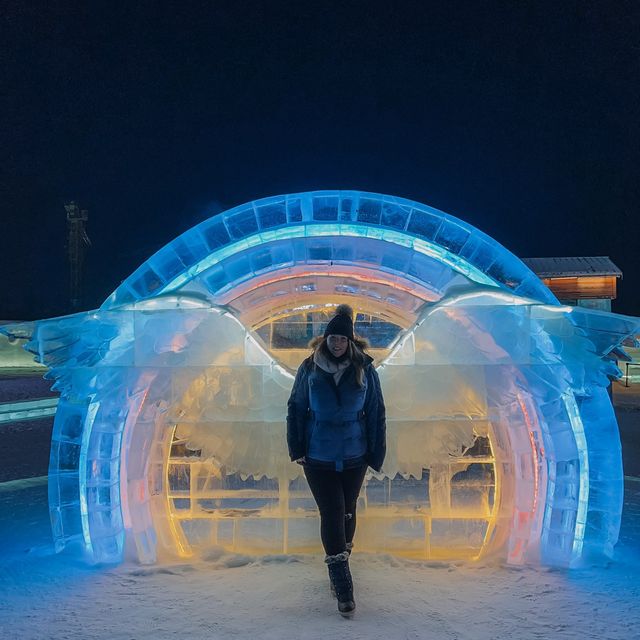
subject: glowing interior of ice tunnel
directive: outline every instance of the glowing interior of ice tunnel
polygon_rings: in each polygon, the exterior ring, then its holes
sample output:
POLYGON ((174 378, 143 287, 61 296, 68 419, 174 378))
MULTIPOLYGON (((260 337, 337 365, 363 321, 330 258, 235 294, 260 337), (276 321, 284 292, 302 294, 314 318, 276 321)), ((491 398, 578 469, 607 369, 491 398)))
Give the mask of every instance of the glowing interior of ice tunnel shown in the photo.
POLYGON ((95 561, 119 561, 127 551, 144 563, 168 556, 192 556, 218 546, 249 553, 319 551, 317 513, 299 466, 288 461, 284 430, 285 410, 295 368, 307 353, 307 342, 320 332, 337 303, 348 302, 357 311, 356 330, 371 341, 387 404, 388 455, 381 474, 368 474, 360 501, 356 549, 425 558, 475 558, 494 553, 511 563, 576 564, 585 553, 609 555, 617 539, 622 503, 622 469, 617 425, 605 386, 617 370, 607 355, 639 327, 637 319, 562 306, 521 261, 489 237, 464 222, 419 203, 371 193, 334 191, 294 194, 255 201, 220 214, 191 229, 156 253, 116 290, 98 311, 38 322, 14 331, 30 336, 29 348, 48 366, 62 396, 55 420, 50 469, 50 507, 57 548, 78 540, 95 561))

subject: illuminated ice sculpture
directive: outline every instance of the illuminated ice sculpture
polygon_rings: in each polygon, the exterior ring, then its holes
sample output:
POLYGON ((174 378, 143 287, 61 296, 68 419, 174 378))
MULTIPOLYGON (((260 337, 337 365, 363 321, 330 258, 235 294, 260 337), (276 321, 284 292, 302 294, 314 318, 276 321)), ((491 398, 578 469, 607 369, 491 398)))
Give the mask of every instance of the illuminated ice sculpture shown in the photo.
POLYGON ((27 347, 49 370, 61 395, 54 426, 49 475, 49 502, 56 549, 78 542, 95 562, 118 562, 127 554, 146 563, 169 557, 190 557, 217 546, 252 554, 320 551, 316 510, 299 466, 288 461, 283 417, 295 370, 336 305, 346 301, 357 310, 356 332, 370 339, 387 403, 388 454, 381 474, 368 474, 361 496, 356 549, 422 558, 473 559, 493 554, 512 564, 576 565, 584 556, 610 555, 619 533, 623 480, 618 429, 606 386, 619 373, 611 354, 640 327, 639 319, 559 305, 553 295, 517 257, 472 226, 430 207, 400 198, 353 191, 327 191, 286 195, 254 201, 215 216, 178 237, 143 264, 95 311, 8 327, 3 331, 29 340, 27 347))

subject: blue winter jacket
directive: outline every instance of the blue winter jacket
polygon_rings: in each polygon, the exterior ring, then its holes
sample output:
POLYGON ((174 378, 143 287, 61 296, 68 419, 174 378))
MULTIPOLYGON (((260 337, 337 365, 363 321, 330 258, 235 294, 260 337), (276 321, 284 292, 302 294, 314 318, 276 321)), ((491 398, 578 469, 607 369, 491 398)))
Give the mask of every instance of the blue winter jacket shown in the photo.
POLYGON ((287 437, 290 459, 295 460, 305 457, 308 463, 339 470, 366 463, 377 471, 381 470, 386 451, 386 433, 385 408, 378 375, 369 356, 365 369, 365 378, 362 388, 357 383, 353 365, 347 367, 336 386, 333 375, 315 364, 311 355, 299 367, 288 403, 287 424, 287 437))

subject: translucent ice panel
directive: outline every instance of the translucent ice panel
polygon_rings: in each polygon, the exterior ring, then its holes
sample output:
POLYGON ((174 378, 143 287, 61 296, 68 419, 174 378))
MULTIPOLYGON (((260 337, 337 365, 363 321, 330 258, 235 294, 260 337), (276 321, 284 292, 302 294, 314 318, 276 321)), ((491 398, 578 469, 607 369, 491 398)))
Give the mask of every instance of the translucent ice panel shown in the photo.
MULTIPOLYGON (((320 191, 267 198, 248 203, 212 217, 187 232, 158 252, 115 291, 104 306, 108 308, 151 297, 161 292, 176 291, 208 269, 213 269, 207 278, 210 287, 218 289, 231 284, 243 274, 248 277, 277 264, 283 258, 270 255, 269 243, 304 238, 328 236, 350 238, 377 238, 392 246, 409 248, 417 255, 427 255, 482 284, 495 284, 543 302, 554 303, 555 298, 523 263, 492 239, 459 219, 422 204, 395 197, 356 191, 320 191), (220 262, 244 250, 256 253, 238 258, 234 267, 222 267, 220 262)), ((369 260, 367 255, 359 255, 361 242, 351 243, 341 260, 357 263, 369 260)), ((305 260, 330 260, 331 247, 323 250, 318 246, 315 257, 308 255, 305 260)), ((394 264, 397 269, 400 263, 392 259, 383 264, 381 268, 394 264)), ((403 273, 410 274, 412 269, 400 267, 403 273)))
MULTIPOLYGON (((495 288, 448 288, 448 296, 413 310, 414 322, 395 326, 386 359, 378 365, 386 402, 388 452, 382 473, 368 475, 362 497, 358 548, 425 557, 473 557, 494 551, 514 563, 542 560, 552 564, 573 564, 585 553, 610 553, 618 533, 621 503, 620 451, 615 419, 604 388, 613 369, 603 357, 639 326, 636 320, 594 312, 542 305, 495 288)), ((118 561, 129 536, 141 561, 152 561, 165 554, 187 555, 204 552, 214 544, 238 550, 281 551, 318 549, 317 513, 299 467, 288 460, 285 438, 285 409, 293 378, 278 359, 288 345, 264 340, 226 309, 208 307, 204 298, 159 296, 132 307, 77 315, 34 324, 29 347, 48 367, 62 393, 53 435, 50 481, 51 520, 58 548, 79 539, 98 561, 118 561)), ((296 341, 287 365, 294 368, 307 353, 296 341)), ((252 219, 241 214, 227 233, 240 235, 252 219)), ((382 220, 386 211, 371 203, 361 214, 382 220)), ((326 202, 325 216, 343 215, 342 200, 336 207, 326 202)), ((312 335, 323 330, 311 317, 312 335)), ((361 215, 351 204, 348 215, 361 215)))

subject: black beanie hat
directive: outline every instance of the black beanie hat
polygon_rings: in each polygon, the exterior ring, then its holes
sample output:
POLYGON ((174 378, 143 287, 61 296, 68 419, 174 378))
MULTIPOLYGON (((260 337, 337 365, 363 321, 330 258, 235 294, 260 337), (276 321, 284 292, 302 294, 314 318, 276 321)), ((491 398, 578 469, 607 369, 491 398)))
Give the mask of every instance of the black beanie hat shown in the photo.
POLYGON ((345 336, 351 340, 354 340, 353 321, 353 310, 348 304, 342 304, 337 307, 335 316, 331 319, 326 328, 324 334, 325 338, 330 335, 338 335, 345 336))

